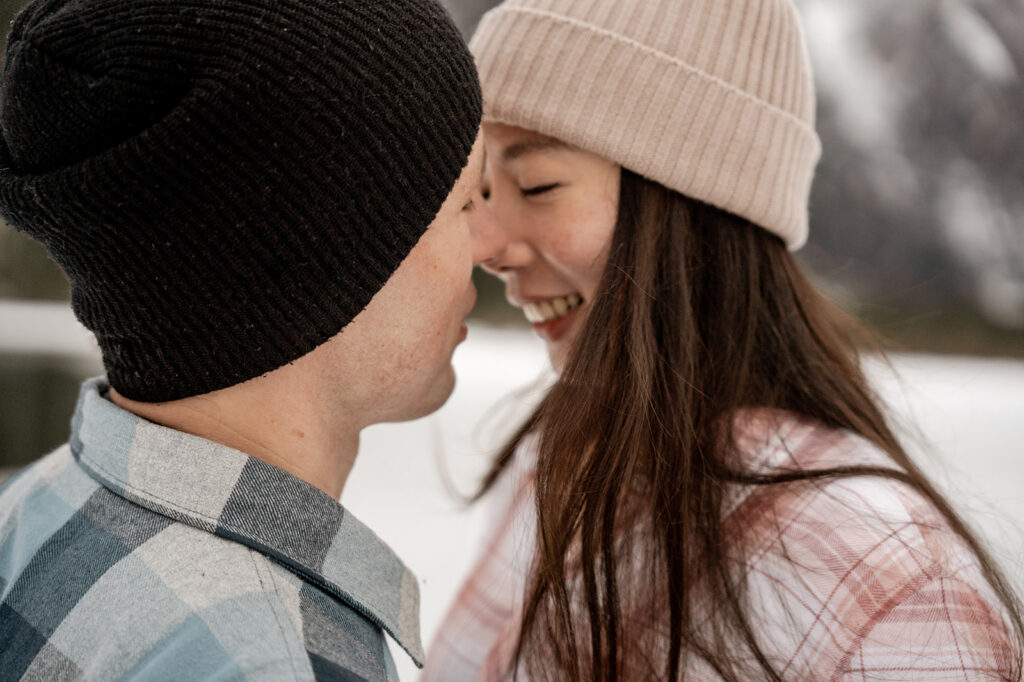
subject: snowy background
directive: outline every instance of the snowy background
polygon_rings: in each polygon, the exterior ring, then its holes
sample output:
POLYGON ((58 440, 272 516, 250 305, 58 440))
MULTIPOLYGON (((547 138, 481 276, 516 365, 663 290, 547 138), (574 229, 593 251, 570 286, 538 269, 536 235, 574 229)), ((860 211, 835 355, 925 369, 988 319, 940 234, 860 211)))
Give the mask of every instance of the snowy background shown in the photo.
MULTIPOLYGON (((810 243, 797 255, 825 290, 903 352, 892 355, 893 369, 874 359, 868 364, 878 390, 891 406, 910 450, 990 544, 1018 587, 1024 588, 1024 197, 1024 0, 798 0, 818 87, 818 128, 825 148, 812 193, 810 243)), ((428 642, 474 552, 485 509, 462 505, 458 495, 472 492, 494 449, 535 403, 546 376, 544 350, 502 302, 497 286, 483 278, 477 319, 518 321, 507 330, 476 324, 454 358, 460 381, 449 403, 437 415, 412 423, 370 428, 342 500, 394 547, 421 578, 424 638, 428 642)), ((71 316, 65 279, 38 246, 0 223, 0 469, 22 464, 64 441, 80 380, 101 370, 93 341, 71 316)), ((494 0, 443 0, 467 36, 494 0)), ((25 0, 0 0, 0 24, 5 25, 25 0)), ((411 673, 411 662, 400 652, 395 658, 401 670, 411 673)))

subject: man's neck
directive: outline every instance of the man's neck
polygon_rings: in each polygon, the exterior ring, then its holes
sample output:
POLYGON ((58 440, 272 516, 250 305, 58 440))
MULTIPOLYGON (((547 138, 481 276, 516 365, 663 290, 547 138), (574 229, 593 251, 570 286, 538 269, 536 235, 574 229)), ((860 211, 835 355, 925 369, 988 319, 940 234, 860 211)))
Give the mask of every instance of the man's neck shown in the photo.
POLYGON ((295 397, 268 390, 241 385, 226 390, 164 403, 147 403, 131 400, 110 389, 110 398, 116 405, 149 421, 231 447, 286 471, 338 499, 353 465, 358 450, 360 427, 343 425, 335 418, 328 424, 321 414, 311 408, 306 396, 295 397))

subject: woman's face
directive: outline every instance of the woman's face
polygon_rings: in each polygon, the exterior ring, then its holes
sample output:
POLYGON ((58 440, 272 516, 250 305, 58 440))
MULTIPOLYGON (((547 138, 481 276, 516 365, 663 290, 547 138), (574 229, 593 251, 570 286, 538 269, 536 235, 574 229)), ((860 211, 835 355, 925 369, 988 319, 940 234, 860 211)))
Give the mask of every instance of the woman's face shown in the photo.
POLYGON ((484 269, 504 281, 508 302, 523 310, 534 331, 545 341, 554 370, 562 371, 570 348, 597 290, 616 222, 620 176, 619 166, 605 159, 534 132, 497 123, 485 123, 484 130, 486 161, 481 191, 486 205, 469 216, 476 239, 499 244, 492 257, 480 263, 484 269))

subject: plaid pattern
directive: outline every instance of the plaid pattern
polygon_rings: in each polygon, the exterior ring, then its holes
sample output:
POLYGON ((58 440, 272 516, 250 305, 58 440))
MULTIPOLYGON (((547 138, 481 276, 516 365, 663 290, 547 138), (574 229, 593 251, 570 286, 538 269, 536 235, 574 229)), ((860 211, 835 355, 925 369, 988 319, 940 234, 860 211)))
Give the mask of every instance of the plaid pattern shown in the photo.
MULTIPOLYGON (((728 535, 741 539, 746 551, 744 566, 752 622, 762 647, 787 680, 1009 680, 1019 657, 1004 611, 980 571, 975 557, 930 504, 904 484, 877 477, 855 477, 826 482, 732 489, 724 522, 728 535)), ((524 448, 515 467, 495 492, 500 512, 479 560, 458 595, 432 643, 422 681, 506 680, 519 629, 520 606, 534 542, 533 473, 530 451, 524 448)), ((853 435, 778 413, 757 411, 737 419, 739 443, 755 467, 770 471, 796 467, 806 469, 855 464, 892 467, 891 460, 869 443, 853 435)), ((654 589, 626 585, 624 591, 640 595, 622 617, 638 623, 648 622, 659 601, 654 589)), ((636 659, 664 660, 666 623, 655 620, 649 641, 639 642, 636 659)), ((691 656, 684 679, 720 679, 701 660, 691 656)), ((625 679, 647 679, 646 672, 625 679)))
POLYGON ((383 632, 390 633, 418 664, 424 659, 418 632, 418 587, 415 578, 384 543, 328 495, 281 470, 235 450, 140 419, 104 399, 105 384, 97 378, 85 383, 72 424, 72 441, 9 480, 0 496, 0 680, 124 679, 397 680, 383 632))

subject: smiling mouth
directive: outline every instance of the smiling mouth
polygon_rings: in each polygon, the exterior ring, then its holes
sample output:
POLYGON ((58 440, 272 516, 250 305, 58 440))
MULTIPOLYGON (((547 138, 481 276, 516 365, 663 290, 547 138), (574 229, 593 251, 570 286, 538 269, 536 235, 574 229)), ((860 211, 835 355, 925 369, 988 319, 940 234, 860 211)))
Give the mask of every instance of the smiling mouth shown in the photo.
POLYGON ((545 301, 525 304, 523 311, 528 321, 534 324, 542 324, 563 317, 583 303, 583 298, 578 294, 574 294, 545 301))

